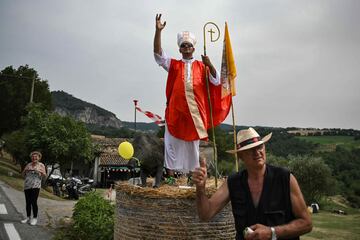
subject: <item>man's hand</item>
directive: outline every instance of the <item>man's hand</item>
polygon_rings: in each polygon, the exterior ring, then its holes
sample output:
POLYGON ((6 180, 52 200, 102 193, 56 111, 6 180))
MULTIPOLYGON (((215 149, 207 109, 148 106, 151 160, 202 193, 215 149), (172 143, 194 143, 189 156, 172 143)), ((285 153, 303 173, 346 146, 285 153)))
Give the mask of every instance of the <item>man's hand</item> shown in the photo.
POLYGON ((196 186, 197 187, 201 187, 205 188, 206 181, 207 177, 206 160, 205 158, 201 158, 200 161, 200 167, 195 169, 195 170, 192 175, 192 179, 196 186))
POLYGON ((201 55, 203 64, 208 67, 211 68, 213 66, 208 56, 201 55))
POLYGON ((247 234, 245 237, 246 240, 267 240, 271 239, 271 231, 270 227, 260 224, 256 224, 249 227, 253 230, 254 230, 254 232, 247 234))
POLYGON ((161 23, 161 15, 163 14, 156 14, 156 30, 161 31, 166 25, 166 21, 163 22, 165 23, 161 23))
POLYGON ((215 79, 216 77, 216 70, 214 66, 212 64, 208 56, 200 55, 202 56, 202 60, 203 64, 209 68, 211 74, 215 79))

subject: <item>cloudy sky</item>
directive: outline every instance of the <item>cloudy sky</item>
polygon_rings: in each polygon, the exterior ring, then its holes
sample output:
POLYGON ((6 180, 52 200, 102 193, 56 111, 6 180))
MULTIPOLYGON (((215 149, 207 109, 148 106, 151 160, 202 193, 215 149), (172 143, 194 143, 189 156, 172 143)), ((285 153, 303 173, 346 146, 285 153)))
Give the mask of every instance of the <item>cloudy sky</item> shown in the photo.
MULTIPOLYGON (((217 23, 222 31, 221 41, 223 37, 224 21, 228 22, 238 74, 237 83, 237 95, 234 99, 236 125, 257 125, 279 127, 360 128, 360 1, 356 0, 231 0, 223 1, 201 0, 195 1, 185 0, 181 1, 127 0, 118 1, 72 0, 55 1, 41 0, 34 1, 0 0, 0 69, 11 65, 16 67, 27 64, 37 70, 41 78, 48 80, 51 90, 63 90, 78 98, 95 104, 116 114, 120 120, 133 121, 134 110, 132 99, 138 99, 142 109, 163 115, 165 103, 165 86, 167 73, 153 61, 153 41, 156 13, 162 13, 167 23, 162 36, 163 49, 170 55, 176 58, 180 57, 176 43, 176 33, 187 29, 194 32, 198 39, 195 55, 199 59, 203 49, 202 28, 208 20, 217 23)), ((207 44, 207 52, 218 70, 221 63, 222 41, 207 44)), ((145 116, 138 114, 138 121, 150 122, 145 116)), ((225 122, 232 122, 230 114, 225 122)))

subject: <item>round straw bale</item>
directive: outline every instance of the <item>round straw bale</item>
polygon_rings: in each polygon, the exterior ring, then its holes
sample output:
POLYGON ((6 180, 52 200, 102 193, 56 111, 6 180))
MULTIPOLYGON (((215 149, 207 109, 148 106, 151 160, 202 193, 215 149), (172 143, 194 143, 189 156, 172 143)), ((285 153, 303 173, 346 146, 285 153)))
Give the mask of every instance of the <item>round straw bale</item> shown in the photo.
MULTIPOLYGON (((170 239, 234 239, 236 234, 230 203, 209 222, 201 222, 198 217, 196 207, 195 188, 185 189, 178 187, 187 181, 180 178, 175 186, 163 185, 156 189, 149 187, 142 188, 125 182, 118 182, 116 186, 116 207, 114 233, 114 239, 124 240, 147 239, 151 240, 170 239)), ((213 179, 209 179, 207 186, 207 193, 209 196, 216 191, 213 179)), ((219 180, 220 186, 223 180, 219 180)))

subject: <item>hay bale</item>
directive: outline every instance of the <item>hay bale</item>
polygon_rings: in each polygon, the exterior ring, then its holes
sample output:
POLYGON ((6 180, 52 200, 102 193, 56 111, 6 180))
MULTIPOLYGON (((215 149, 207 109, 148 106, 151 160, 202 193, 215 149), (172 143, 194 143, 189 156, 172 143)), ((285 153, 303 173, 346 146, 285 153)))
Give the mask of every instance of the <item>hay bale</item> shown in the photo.
MULTIPOLYGON (((196 211, 195 192, 195 188, 187 189, 182 189, 177 186, 162 185, 157 190, 149 187, 142 188, 123 182, 118 182, 116 186, 116 207, 114 233, 114 240, 150 239, 148 240, 169 239, 234 239, 236 234, 231 209, 229 203, 211 222, 200 222, 196 211)), ((216 191, 212 181, 208 181, 207 190, 207 194, 210 195, 216 191)), ((180 179, 177 184, 181 185, 187 179, 180 179)))

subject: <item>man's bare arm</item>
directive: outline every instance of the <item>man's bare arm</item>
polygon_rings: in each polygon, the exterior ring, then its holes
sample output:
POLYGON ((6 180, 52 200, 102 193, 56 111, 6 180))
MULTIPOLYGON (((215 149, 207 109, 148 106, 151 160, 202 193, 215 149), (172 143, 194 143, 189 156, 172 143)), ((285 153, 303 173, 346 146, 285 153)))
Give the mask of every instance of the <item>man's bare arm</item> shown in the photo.
MULTIPOLYGON (((299 186, 295 177, 291 173, 290 178, 290 194, 292 206, 292 210, 296 219, 287 224, 276 226, 274 226, 277 237, 282 239, 285 238, 291 238, 296 237, 311 231, 312 229, 312 223, 311 218, 309 214, 299 186)), ((249 227, 255 231, 246 236, 246 239, 259 239, 259 240, 271 238, 271 231, 270 227, 260 224, 256 224, 249 227)))
POLYGON ((196 189, 197 197, 196 201, 199 218, 203 221, 208 221, 210 220, 218 213, 224 208, 229 201, 229 193, 228 189, 227 182, 224 182, 222 186, 212 195, 210 199, 206 196, 205 189, 196 189))
POLYGON ((207 176, 206 163, 205 159, 200 160, 200 168, 197 168, 193 173, 193 180, 196 185, 196 202, 198 213, 200 220, 204 221, 208 221, 212 219, 216 214, 222 210, 229 201, 229 192, 227 182, 224 182, 222 186, 214 193, 210 199, 207 197, 205 189, 206 180, 207 176))
POLYGON ((157 14, 156 17, 156 27, 154 39, 154 53, 161 55, 161 32, 164 28, 166 24, 166 20, 162 25, 161 20, 161 14, 157 14))
POLYGON ((295 177, 291 173, 290 178, 290 189, 292 208, 294 214, 296 219, 292 221, 288 224, 280 226, 276 226, 275 229, 278 238, 289 238, 299 236, 306 233, 310 232, 312 229, 312 222, 311 217, 307 210, 307 207, 305 203, 304 199, 297 181, 295 177))

